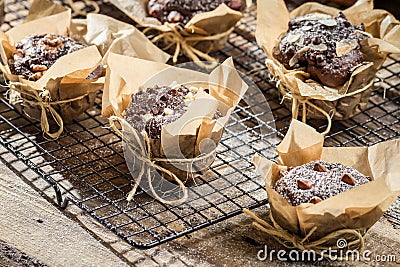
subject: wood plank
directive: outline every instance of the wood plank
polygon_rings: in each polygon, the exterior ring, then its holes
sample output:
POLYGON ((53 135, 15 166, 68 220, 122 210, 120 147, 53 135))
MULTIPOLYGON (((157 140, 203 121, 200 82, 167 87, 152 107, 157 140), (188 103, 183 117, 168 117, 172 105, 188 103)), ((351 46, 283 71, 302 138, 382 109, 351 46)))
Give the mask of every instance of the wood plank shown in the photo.
POLYGON ((51 266, 124 266, 127 264, 105 247, 80 226, 79 224, 68 218, 64 214, 49 203, 13 173, 4 165, 0 162, 0 238, 8 244, 30 255, 51 266))

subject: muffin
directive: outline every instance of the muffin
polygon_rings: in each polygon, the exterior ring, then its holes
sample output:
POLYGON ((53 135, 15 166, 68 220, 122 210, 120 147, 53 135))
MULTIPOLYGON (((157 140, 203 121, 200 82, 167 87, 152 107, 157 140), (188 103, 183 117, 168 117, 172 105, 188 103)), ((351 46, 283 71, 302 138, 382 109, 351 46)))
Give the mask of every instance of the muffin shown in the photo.
POLYGON ((275 184, 274 189, 282 196, 293 206, 297 206, 303 203, 310 203, 315 204, 358 186, 367 183, 371 180, 369 177, 362 174, 354 168, 337 163, 330 163, 322 160, 318 160, 294 168, 290 168, 286 171, 280 173, 281 178, 275 184))
MULTIPOLYGON (((371 2, 360 0, 353 6, 344 10, 314 2, 307 2, 290 12, 283 0, 272 0, 264 1, 260 0, 257 4, 257 26, 255 35, 257 42, 264 51, 267 57, 265 62, 272 79, 276 82, 276 86, 285 101, 281 101, 292 111, 293 118, 298 118, 301 113, 303 119, 343 120, 353 117, 367 108, 369 99, 376 86, 375 79, 378 72, 389 54, 400 54, 400 46, 398 40, 400 28, 395 26, 400 22, 393 15, 384 10, 374 9, 371 2)), ((329 126, 324 133, 329 132, 329 126)))
POLYGON ((148 13, 151 16, 158 19, 162 23, 166 22, 173 23, 183 23, 185 24, 190 21, 191 18, 197 14, 211 11, 215 9, 220 5, 224 3, 229 7, 234 10, 239 11, 243 11, 245 7, 245 4, 243 0, 215 0, 217 1, 203 0, 194 1, 190 0, 150 0, 147 7, 148 13))
MULTIPOLYGON (((133 129, 142 134, 146 134, 148 138, 150 152, 153 158, 167 158, 169 162, 156 162, 160 166, 167 169, 176 175, 181 181, 188 182, 192 182, 195 174, 200 174, 210 166, 215 157, 214 147, 211 143, 202 149, 210 154, 203 159, 195 160, 189 162, 179 163, 179 159, 173 159, 176 157, 162 145, 162 127, 177 121, 187 111, 199 92, 204 92, 209 94, 209 90, 194 86, 186 87, 186 86, 174 83, 173 85, 167 86, 157 86, 148 88, 143 91, 139 91, 132 95, 132 102, 126 110, 124 119, 133 129)), ((182 155, 187 159, 195 157, 195 149, 191 145, 193 140, 187 138, 184 147, 180 147, 182 155)), ((217 108, 211 119, 216 120, 224 116, 217 108)), ((174 178, 164 173, 161 173, 166 180, 177 182, 174 178)))
POLYGON ((348 242, 348 246, 342 246, 338 249, 350 250, 363 249, 365 234, 379 219, 388 209, 399 194, 398 166, 394 164, 382 164, 382 159, 392 163, 400 161, 400 140, 393 140, 377 144, 370 147, 324 147, 324 136, 311 127, 297 120, 292 120, 286 135, 276 149, 279 156, 278 164, 257 154, 253 160, 257 171, 265 181, 265 187, 268 199, 270 221, 266 221, 247 210, 244 211, 257 221, 253 224, 262 231, 267 233, 286 247, 292 247, 306 251, 312 249, 322 256, 326 248, 337 246, 337 241, 343 238, 348 242))
POLYGON ((20 75, 27 79, 35 81, 41 78, 46 71, 61 57, 86 47, 86 45, 75 40, 69 37, 53 34, 39 34, 37 35, 30 35, 15 44, 16 51, 14 52, 13 57, 9 59, 9 64, 12 75, 20 75))
POLYGON ((341 12, 335 18, 325 14, 308 14, 304 16, 297 17, 289 21, 289 29, 280 39, 278 44, 273 51, 273 56, 283 64, 288 70, 303 68, 310 74, 312 79, 320 82, 324 85, 332 87, 338 87, 346 83, 349 79, 354 69, 361 65, 364 61, 360 43, 367 36, 362 32, 365 30, 363 25, 353 25, 341 12))
MULTIPOLYGON (((199 91, 200 90, 209 93, 208 89, 205 89, 192 86, 189 88, 183 85, 177 85, 173 86, 156 86, 143 91, 139 91, 132 96, 132 102, 126 111, 125 119, 133 128, 139 132, 145 131, 147 135, 150 139, 160 139, 162 126, 173 122, 180 118, 185 113, 199 91)), ((217 111, 214 116, 214 119, 221 117, 221 113, 217 111)))
POLYGON ((237 22, 244 16, 243 11, 252 4, 250 0, 198 0, 194 1, 188 0, 150 0, 146 1, 138 0, 132 0, 130 1, 115 1, 116 7, 126 14, 140 26, 144 28, 146 36, 151 40, 160 48, 169 53, 172 57, 173 63, 177 63, 179 56, 183 55, 201 67, 209 67, 200 61, 217 62, 217 59, 208 54, 223 49, 237 22))

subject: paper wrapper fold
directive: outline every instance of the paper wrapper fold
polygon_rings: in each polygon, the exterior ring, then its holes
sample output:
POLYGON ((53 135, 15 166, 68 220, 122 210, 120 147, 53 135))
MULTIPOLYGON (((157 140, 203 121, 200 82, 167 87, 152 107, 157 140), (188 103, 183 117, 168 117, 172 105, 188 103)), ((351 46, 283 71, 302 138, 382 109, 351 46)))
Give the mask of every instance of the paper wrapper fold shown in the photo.
POLYGON ((56 138, 62 133, 64 123, 70 122, 94 104, 96 92, 104 86, 104 78, 100 78, 103 58, 110 52, 162 62, 166 62, 169 56, 151 43, 142 33, 132 26, 103 15, 95 14, 89 14, 87 20, 71 20, 71 10, 46 0, 37 0, 33 2, 25 23, 18 25, 6 32, 0 32, 0 50, 3 63, 1 69, 5 76, 10 82, 9 99, 21 112, 31 118, 40 120, 42 129, 47 137, 56 138), (38 81, 29 81, 19 76, 11 74, 7 61, 12 57, 15 50, 15 43, 29 35, 38 34, 49 34, 47 33, 69 36, 88 45, 88 47, 62 57, 52 65, 38 81), (88 77, 97 67, 100 74, 89 81, 88 77), (54 127, 58 129, 54 132, 50 129, 54 127))
MULTIPOLYGON (((146 139, 150 151, 142 151, 144 155, 152 160, 156 165, 174 173, 175 178, 165 176, 166 179, 173 180, 177 178, 183 181, 187 181, 208 168, 214 160, 216 147, 219 143, 224 128, 232 111, 236 106, 247 89, 247 85, 243 82, 235 69, 231 58, 227 59, 224 63, 213 70, 210 75, 204 73, 191 70, 173 67, 158 63, 132 58, 110 53, 108 60, 107 77, 103 97, 103 115, 112 118, 119 117, 118 121, 124 126, 123 135, 129 135, 133 130, 123 119, 126 110, 131 103, 132 95, 142 89, 145 90, 150 87, 169 85, 175 82, 188 86, 193 86, 209 88, 210 93, 198 93, 186 112, 179 119, 172 123, 163 126, 160 139, 146 139), (218 108, 223 116, 217 119, 211 119, 218 108), (205 140, 212 141, 212 145, 203 146, 205 140)), ((137 134, 142 136, 142 132, 137 134)), ((122 136, 125 140, 129 139, 122 136)))
MULTIPOLYGON (((232 32, 235 25, 244 15, 240 12, 236 11, 223 4, 214 10, 195 15, 186 25, 165 23, 163 24, 155 18, 147 16, 147 6, 148 0, 112 0, 111 2, 139 25, 146 28, 146 32, 156 35, 152 40, 159 43, 162 48, 172 52, 174 56, 172 61, 176 62, 178 56, 181 50, 189 58, 194 61, 206 60, 207 61, 215 61, 217 60, 207 55, 209 52, 221 50, 225 45, 229 35, 232 32)), ((246 1, 247 8, 251 5, 251 1, 246 1)))
POLYGON ((400 159, 400 139, 385 142, 369 147, 323 147, 323 136, 310 127, 293 119, 287 134, 277 149, 280 158, 279 165, 258 156, 254 157, 257 170, 265 179, 267 192, 273 218, 284 229, 298 236, 305 237, 315 227, 317 228, 309 238, 310 241, 322 238, 332 232, 342 229, 353 229, 364 233, 377 221, 390 206, 400 193, 400 167, 398 163, 400 159), (285 169, 289 166, 299 166, 318 159, 334 163, 338 162, 353 167, 362 173, 371 177, 372 181, 315 204, 308 203, 297 206, 293 206, 278 193, 273 188, 279 177, 279 169, 285 169))
POLYGON ((273 49, 279 41, 281 35, 288 30, 288 23, 290 19, 312 13, 321 13, 336 16, 340 10, 317 3, 306 3, 289 13, 283 0, 270 0, 268 1, 258 1, 257 10, 257 26, 256 35, 257 43, 263 48, 268 58, 266 64, 273 77, 277 81, 277 85, 281 92, 286 98, 293 99, 292 107, 293 117, 297 118, 300 107, 307 111, 306 117, 324 119, 328 117, 337 120, 347 119, 361 112, 366 106, 373 88, 374 79, 377 72, 384 62, 389 53, 400 53, 400 23, 389 12, 382 10, 373 10, 373 0, 360 0, 343 12, 349 21, 356 25, 365 24, 366 32, 373 36, 362 42, 362 51, 365 61, 363 65, 354 70, 349 81, 339 88, 330 88, 310 79, 310 75, 301 69, 287 70, 278 60, 273 57, 273 49))

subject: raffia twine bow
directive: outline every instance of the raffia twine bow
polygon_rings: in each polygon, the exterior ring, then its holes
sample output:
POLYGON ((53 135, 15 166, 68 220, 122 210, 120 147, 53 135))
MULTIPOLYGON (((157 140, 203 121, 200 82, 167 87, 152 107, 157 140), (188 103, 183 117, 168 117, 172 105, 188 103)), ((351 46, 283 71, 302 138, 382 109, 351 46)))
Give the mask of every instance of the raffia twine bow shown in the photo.
POLYGON ((24 102, 29 104, 33 106, 39 106, 41 110, 41 117, 40 121, 42 130, 45 138, 56 139, 63 133, 64 127, 63 119, 53 106, 58 105, 80 100, 89 95, 85 94, 75 98, 63 100, 53 101, 51 99, 48 90, 39 90, 32 88, 28 85, 20 82, 9 82, 8 86, 10 90, 16 91, 20 94, 19 97, 24 102), (50 127, 49 123, 48 114, 50 114, 58 126, 58 130, 55 132, 50 132, 50 127), (27 99, 24 95, 31 97, 33 100, 27 99), (25 90, 21 89, 24 88, 25 90))
MULTIPOLYGON (((277 87, 283 96, 282 103, 286 99, 292 99, 292 118, 297 119, 299 115, 299 111, 300 105, 302 108, 302 122, 306 124, 307 116, 307 107, 311 107, 325 116, 327 120, 328 124, 324 132, 320 134, 325 136, 330 132, 332 124, 332 119, 334 110, 327 112, 325 110, 311 102, 315 98, 302 96, 297 94, 293 94, 290 89, 284 83, 279 77, 283 77, 285 75, 275 62, 267 58, 266 64, 269 69, 273 69, 277 74, 277 75, 271 79, 276 82, 277 87)), ((342 98, 352 96, 362 92, 368 89, 374 84, 374 80, 371 80, 366 86, 350 93, 347 93, 342 96, 342 98)))
MULTIPOLYGON (((188 28, 184 28, 178 24, 171 24, 167 22, 163 24, 168 27, 170 31, 165 31, 154 37, 150 40, 154 43, 163 40, 167 45, 161 49, 167 50, 175 45, 175 48, 172 60, 173 60, 173 63, 177 63, 179 55, 181 51, 188 57, 197 64, 202 67, 207 68, 208 66, 200 61, 200 58, 209 62, 218 62, 218 59, 215 58, 208 55, 208 53, 203 52, 195 48, 198 43, 202 41, 214 41, 219 40, 225 37, 230 35, 234 29, 233 27, 224 32, 212 35, 186 35, 191 32, 194 33, 194 29, 188 28)), ((156 27, 146 27, 142 32, 146 34, 148 31, 153 30, 162 31, 156 27)))
POLYGON ((193 172, 193 164, 210 158, 214 156, 216 149, 208 153, 201 154, 194 158, 185 159, 163 158, 158 158, 151 155, 150 141, 145 131, 142 135, 144 139, 144 145, 137 131, 133 129, 123 118, 116 116, 109 117, 110 128, 114 130, 127 144, 126 148, 129 149, 133 156, 141 161, 141 165, 138 177, 135 181, 134 185, 127 197, 127 202, 132 200, 144 175, 146 177, 152 194, 159 201, 165 204, 172 205, 179 205, 184 203, 188 198, 188 190, 184 183, 171 171, 157 164, 157 162, 167 162, 171 164, 175 163, 182 164, 189 164, 189 169, 188 174, 190 173, 192 177, 191 177, 194 181, 193 172), (156 191, 153 186, 151 171, 151 166, 158 171, 167 175, 173 179, 179 186, 183 193, 181 198, 174 200, 167 200, 161 197, 156 191), (120 130, 115 123, 117 122, 121 125, 119 126, 128 127, 132 130, 128 132, 133 135, 134 141, 139 145, 138 150, 131 147, 130 142, 120 130))
POLYGON ((347 243, 347 249, 358 250, 361 254, 364 249, 364 237, 359 230, 351 229, 341 229, 334 231, 319 239, 314 241, 308 241, 309 237, 316 231, 317 227, 313 227, 309 233, 304 238, 291 233, 282 228, 275 220, 270 211, 270 218, 272 225, 258 217, 254 213, 247 209, 243 209, 243 212, 255 220, 252 224, 259 229, 273 237, 275 240, 288 249, 311 250, 324 257, 331 260, 346 260, 342 257, 333 258, 330 254, 324 253, 330 250, 335 250, 344 249, 344 247, 340 247, 336 244, 335 246, 327 243, 333 240, 337 240, 345 235, 349 235, 354 237, 352 241, 347 243))
POLYGON ((297 119, 299 115, 299 109, 301 105, 302 107, 302 122, 306 124, 307 118, 307 106, 308 106, 318 111, 324 115, 326 117, 328 124, 324 132, 320 133, 323 135, 327 135, 330 131, 332 124, 332 118, 330 114, 310 101, 312 98, 300 96, 298 95, 289 93, 284 85, 278 81, 277 84, 278 87, 281 92, 284 92, 282 102, 287 98, 292 100, 292 118, 297 119))

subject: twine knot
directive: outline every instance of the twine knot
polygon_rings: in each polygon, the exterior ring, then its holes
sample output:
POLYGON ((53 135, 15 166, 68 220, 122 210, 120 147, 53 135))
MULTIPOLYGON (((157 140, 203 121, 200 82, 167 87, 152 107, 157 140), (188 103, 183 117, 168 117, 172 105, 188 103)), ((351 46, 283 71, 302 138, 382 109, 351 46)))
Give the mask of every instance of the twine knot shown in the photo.
POLYGON ((10 82, 8 85, 9 89, 19 93, 18 98, 24 102, 22 103, 27 103, 33 106, 39 106, 41 110, 41 119, 40 117, 41 127, 45 138, 56 139, 62 134, 64 128, 64 124, 63 120, 61 116, 53 106, 83 99, 85 97, 89 94, 85 94, 75 98, 69 99, 64 100, 52 101, 51 96, 49 91, 45 89, 41 90, 38 90, 29 86, 29 85, 19 82, 10 82), (53 119, 56 123, 59 129, 55 132, 50 132, 50 126, 48 116, 49 113, 53 119), (28 99, 28 97, 32 99, 28 99), (25 90, 21 89, 24 88, 25 90))
POLYGON ((127 197, 127 202, 132 200, 141 181, 143 176, 147 177, 147 181, 152 194, 159 201, 165 204, 174 205, 179 205, 185 203, 188 197, 188 192, 187 188, 180 178, 178 178, 176 174, 158 164, 157 162, 180 163, 189 164, 189 172, 192 176, 193 181, 194 180, 193 173, 193 165, 197 162, 206 160, 215 155, 216 149, 212 150, 211 152, 202 154, 194 158, 183 158, 178 159, 170 158, 162 158, 152 157, 151 152, 150 141, 145 131, 143 132, 144 144, 138 132, 131 127, 123 118, 116 116, 109 117, 110 128, 114 130, 127 144, 127 148, 134 156, 142 162, 138 176, 132 189, 127 197), (152 181, 151 168, 152 167, 156 170, 171 177, 179 186, 183 193, 181 198, 174 200, 167 200, 162 197, 155 191, 152 181), (116 125, 116 121, 123 127, 132 129, 128 132, 132 134, 133 139, 138 145, 134 150, 130 144, 132 142, 124 135, 116 125))
MULTIPOLYGON (((165 21, 164 25, 169 28, 169 31, 165 31, 150 40, 154 43, 163 40, 166 46, 161 49, 167 50, 175 45, 175 48, 173 56, 173 63, 177 63, 179 55, 181 51, 188 57, 198 65, 203 67, 207 67, 207 65, 200 62, 200 58, 210 62, 218 62, 218 59, 210 56, 206 53, 201 51, 195 47, 199 42, 204 41, 213 41, 218 40, 227 36, 235 29, 233 27, 224 32, 212 35, 204 35, 194 34, 195 31, 194 28, 186 28, 179 24, 171 24, 165 21)), ((155 27, 146 27, 143 32, 146 33, 151 30, 155 30, 162 31, 155 27)))

